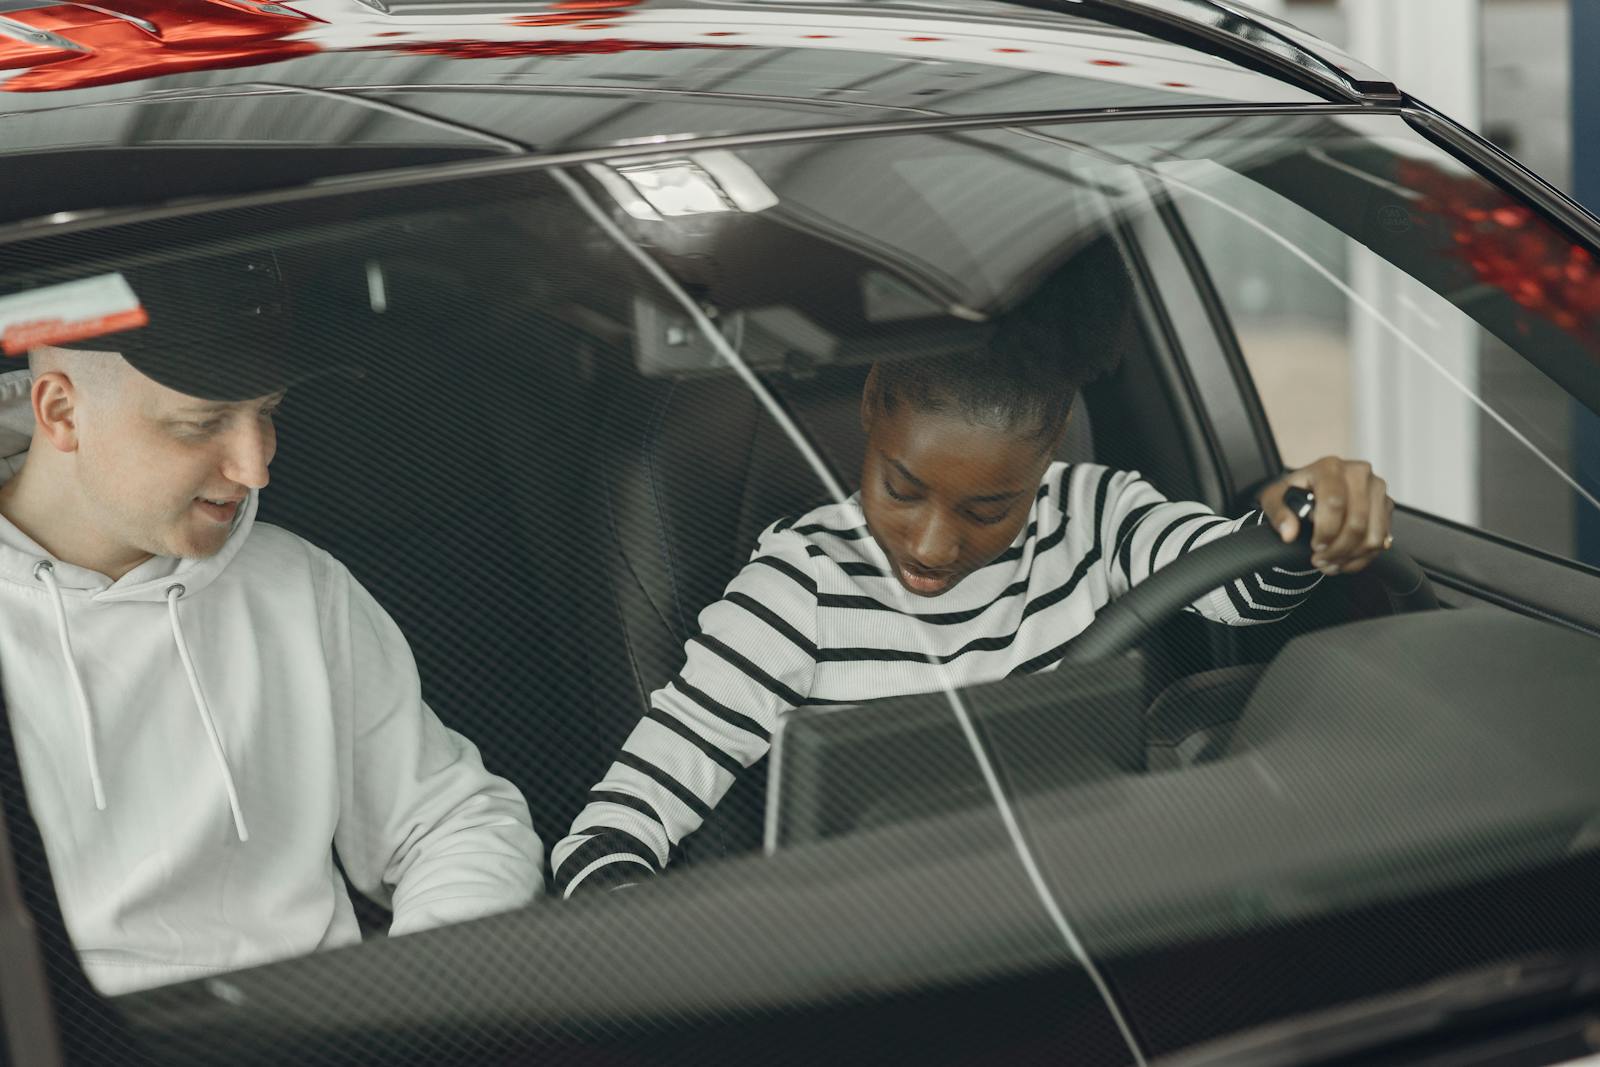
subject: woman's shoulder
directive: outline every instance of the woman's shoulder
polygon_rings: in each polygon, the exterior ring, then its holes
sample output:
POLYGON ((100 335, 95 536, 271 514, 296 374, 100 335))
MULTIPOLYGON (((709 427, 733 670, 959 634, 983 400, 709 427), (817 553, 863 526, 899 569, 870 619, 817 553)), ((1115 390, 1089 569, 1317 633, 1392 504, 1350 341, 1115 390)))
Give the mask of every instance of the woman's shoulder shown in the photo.
POLYGON ((762 544, 805 551, 808 546, 825 548, 839 544, 858 544, 871 541, 857 493, 842 500, 824 503, 805 511, 789 515, 774 522, 759 536, 762 544))
POLYGON ((1125 470, 1102 464, 1084 462, 1080 463, 1057 462, 1052 464, 1043 480, 1052 497, 1062 500, 1071 511, 1099 498, 1113 497, 1145 480, 1138 470, 1125 470))
POLYGON ((815 590, 818 583, 834 585, 836 570, 855 571, 871 566, 875 546, 856 495, 843 500, 830 502, 779 519, 762 531, 750 559, 750 565, 786 573, 797 580, 803 575, 807 586, 815 590))

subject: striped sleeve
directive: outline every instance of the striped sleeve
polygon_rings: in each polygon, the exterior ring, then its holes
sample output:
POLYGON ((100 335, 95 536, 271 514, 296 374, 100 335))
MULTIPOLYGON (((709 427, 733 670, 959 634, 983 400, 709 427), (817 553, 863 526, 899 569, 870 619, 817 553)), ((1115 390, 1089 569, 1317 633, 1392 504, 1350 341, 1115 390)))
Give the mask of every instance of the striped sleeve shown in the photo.
POLYGON ((698 633, 685 644, 685 663, 680 673, 651 696, 650 709, 630 734, 604 778, 590 791, 589 802, 551 853, 555 889, 565 897, 579 889, 637 881, 662 870, 677 844, 699 827, 739 774, 766 754, 777 719, 809 694, 816 662, 816 581, 805 538, 792 530, 771 528, 763 534, 753 555, 719 600, 699 614, 698 633))
MULTIPOLYGON (((1196 548, 1243 528, 1263 522, 1263 513, 1254 510, 1237 519, 1225 519, 1198 502, 1171 502, 1136 472, 1106 471, 1096 491, 1098 527, 1109 588, 1113 597, 1123 594, 1156 571, 1196 548)), ((1187 609, 1226 625, 1250 625, 1273 622, 1285 617, 1309 595, 1323 577, 1316 568, 1299 571, 1275 567, 1240 578, 1195 600, 1187 609)))

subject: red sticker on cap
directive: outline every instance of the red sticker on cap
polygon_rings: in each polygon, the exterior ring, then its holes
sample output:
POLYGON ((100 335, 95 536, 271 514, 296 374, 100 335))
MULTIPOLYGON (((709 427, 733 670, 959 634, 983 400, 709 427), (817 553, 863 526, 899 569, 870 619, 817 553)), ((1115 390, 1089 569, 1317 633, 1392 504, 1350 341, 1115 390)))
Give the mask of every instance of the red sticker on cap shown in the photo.
POLYGON ((70 342, 144 326, 149 318, 137 297, 121 273, 110 273, 91 278, 0 296, 0 352, 9 357, 23 356, 33 347, 70 342))

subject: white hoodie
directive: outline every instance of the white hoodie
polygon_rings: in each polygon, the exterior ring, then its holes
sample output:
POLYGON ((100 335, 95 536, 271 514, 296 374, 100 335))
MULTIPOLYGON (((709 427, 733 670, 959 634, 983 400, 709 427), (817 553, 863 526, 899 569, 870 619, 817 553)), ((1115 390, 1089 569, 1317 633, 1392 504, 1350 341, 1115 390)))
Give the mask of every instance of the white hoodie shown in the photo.
MULTIPOLYGON (((68 931, 92 980, 103 992, 118 993, 357 942, 361 936, 331 848, 359 890, 393 904, 395 935, 521 906, 541 890, 542 849, 519 791, 484 769, 474 745, 443 726, 423 701, 410 647, 387 614, 336 559, 283 529, 254 522, 258 499, 252 492, 220 553, 204 560, 153 557, 118 580, 58 560, 0 517, 0 678, 32 812, 41 830, 68 931)), ((0 421, 22 434, 28 377, 24 371, 0 377, 0 421)))

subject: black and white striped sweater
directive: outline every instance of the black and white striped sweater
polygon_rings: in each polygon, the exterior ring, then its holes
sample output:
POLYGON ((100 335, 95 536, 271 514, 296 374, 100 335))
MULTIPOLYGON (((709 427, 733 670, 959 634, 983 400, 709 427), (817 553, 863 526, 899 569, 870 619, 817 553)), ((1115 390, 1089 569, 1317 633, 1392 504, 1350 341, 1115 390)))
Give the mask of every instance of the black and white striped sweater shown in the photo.
MULTIPOLYGON (((937 598, 916 598, 899 584, 866 528, 858 496, 770 526, 722 598, 702 611, 681 672, 651 696, 651 709, 635 728, 567 836, 551 851, 556 885, 567 896, 581 884, 611 884, 650 875, 666 864, 671 846, 698 828, 740 772, 765 755, 778 717, 798 705, 854 705, 877 699, 973 685, 1055 666, 1069 641, 1086 628, 1105 604, 1188 551, 1262 519, 1258 511, 1230 520, 1195 502, 1169 502, 1137 473, 1058 463, 1050 466, 1039 488, 1028 524, 1008 551, 937 598)), ((1231 626, 1276 621, 1294 608, 1321 579, 1317 571, 1292 572, 1275 568, 1210 592, 1187 609, 1231 626)))

